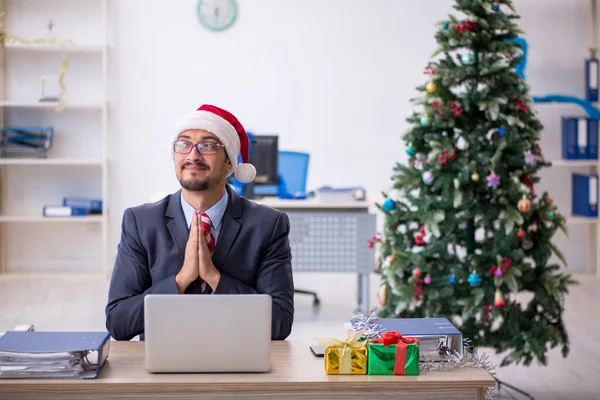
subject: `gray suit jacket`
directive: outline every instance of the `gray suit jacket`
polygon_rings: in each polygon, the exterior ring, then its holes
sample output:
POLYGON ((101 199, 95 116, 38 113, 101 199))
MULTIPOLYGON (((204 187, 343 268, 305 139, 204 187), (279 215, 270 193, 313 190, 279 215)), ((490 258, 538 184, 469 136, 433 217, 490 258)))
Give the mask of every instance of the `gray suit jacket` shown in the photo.
MULTIPOLYGON (((145 294, 178 294, 175 277, 182 267, 189 230, 181 207, 180 190, 157 202, 126 209, 123 216, 121 237, 109 288, 108 301, 105 311, 107 329, 115 340, 130 340, 144 332, 144 318, 143 304, 145 294)), ((272 340, 283 340, 290 334, 294 316, 294 289, 291 262, 291 252, 288 237, 290 228, 289 219, 285 213, 248 201, 227 187, 229 198, 213 257, 213 262, 221 274, 219 283, 213 294, 269 294, 273 300, 272 319, 272 340)), ((200 294, 199 278, 187 288, 185 294, 200 294)))

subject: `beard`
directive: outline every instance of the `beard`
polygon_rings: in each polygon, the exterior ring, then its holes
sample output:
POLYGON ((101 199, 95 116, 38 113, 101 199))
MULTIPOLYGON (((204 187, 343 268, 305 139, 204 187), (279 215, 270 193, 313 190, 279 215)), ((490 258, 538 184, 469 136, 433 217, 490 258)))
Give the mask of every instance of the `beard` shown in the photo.
POLYGON ((178 179, 182 187, 187 190, 196 192, 205 191, 213 188, 219 185, 225 172, 225 163, 215 174, 211 174, 208 165, 198 162, 196 163, 187 163, 182 165, 180 175, 179 173, 178 179), (198 178, 192 177, 185 179, 183 177, 183 172, 185 167, 193 164, 199 167, 206 168, 209 173, 205 178, 198 178))

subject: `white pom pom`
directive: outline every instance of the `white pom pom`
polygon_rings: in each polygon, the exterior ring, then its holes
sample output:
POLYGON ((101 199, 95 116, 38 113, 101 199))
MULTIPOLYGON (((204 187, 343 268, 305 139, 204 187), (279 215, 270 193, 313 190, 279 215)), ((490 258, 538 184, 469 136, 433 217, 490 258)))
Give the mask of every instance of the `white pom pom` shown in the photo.
POLYGON ((252 164, 244 163, 242 164, 238 164, 235 170, 234 177, 239 181, 244 183, 248 183, 253 181, 256 176, 256 169, 252 164))

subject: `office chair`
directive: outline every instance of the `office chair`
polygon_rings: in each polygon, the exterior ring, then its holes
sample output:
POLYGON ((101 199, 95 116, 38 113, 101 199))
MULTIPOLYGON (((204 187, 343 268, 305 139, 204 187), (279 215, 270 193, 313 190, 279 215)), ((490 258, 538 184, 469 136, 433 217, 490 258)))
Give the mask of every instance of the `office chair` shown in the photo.
MULTIPOLYGON (((278 196, 281 198, 306 198, 306 185, 310 155, 308 153, 284 151, 279 151, 278 168, 280 181, 278 186, 278 196)), ((314 297, 313 302, 314 307, 320 305, 320 301, 316 292, 307 290, 294 288, 295 293, 310 295, 314 297)))

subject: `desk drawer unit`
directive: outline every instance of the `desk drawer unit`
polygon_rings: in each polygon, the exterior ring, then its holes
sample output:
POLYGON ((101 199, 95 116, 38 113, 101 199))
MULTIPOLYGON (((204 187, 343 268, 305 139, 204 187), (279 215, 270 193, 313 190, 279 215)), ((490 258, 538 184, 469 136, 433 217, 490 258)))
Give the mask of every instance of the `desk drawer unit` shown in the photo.
POLYGON ((368 248, 368 240, 372 238, 376 231, 376 215, 372 214, 356 212, 306 211, 286 211, 290 220, 290 243, 292 251, 292 266, 295 271, 315 271, 368 273, 374 271, 374 249, 368 248))

